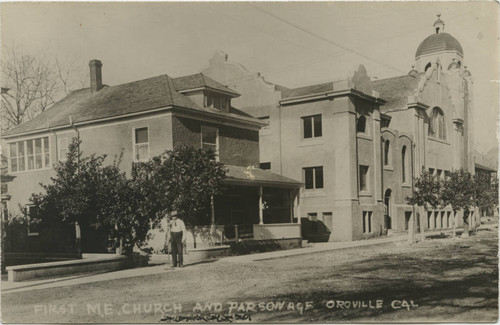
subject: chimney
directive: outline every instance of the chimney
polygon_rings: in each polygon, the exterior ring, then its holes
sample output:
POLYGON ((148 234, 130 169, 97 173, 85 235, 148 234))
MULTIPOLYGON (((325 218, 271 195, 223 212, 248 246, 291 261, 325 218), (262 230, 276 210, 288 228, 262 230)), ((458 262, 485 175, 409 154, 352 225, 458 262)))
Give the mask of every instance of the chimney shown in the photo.
POLYGON ((98 91, 102 89, 102 78, 101 69, 102 65, 101 61, 97 60, 92 60, 89 62, 90 72, 90 88, 92 93, 98 92, 98 91))

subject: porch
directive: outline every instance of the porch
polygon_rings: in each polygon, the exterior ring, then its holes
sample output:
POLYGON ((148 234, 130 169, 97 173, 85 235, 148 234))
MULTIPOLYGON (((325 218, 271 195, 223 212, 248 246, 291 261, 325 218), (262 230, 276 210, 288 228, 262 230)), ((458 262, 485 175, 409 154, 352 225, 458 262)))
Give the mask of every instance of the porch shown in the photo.
MULTIPOLYGON (((227 166, 228 170, 224 184, 222 195, 214 198, 211 211, 211 225, 187 225, 186 250, 192 250, 220 246, 243 241, 267 241, 274 242, 283 248, 300 247, 301 243, 301 228, 299 214, 299 190, 302 183, 255 167, 227 166)), ((153 249, 157 251, 164 247, 164 235, 155 235, 153 249)))

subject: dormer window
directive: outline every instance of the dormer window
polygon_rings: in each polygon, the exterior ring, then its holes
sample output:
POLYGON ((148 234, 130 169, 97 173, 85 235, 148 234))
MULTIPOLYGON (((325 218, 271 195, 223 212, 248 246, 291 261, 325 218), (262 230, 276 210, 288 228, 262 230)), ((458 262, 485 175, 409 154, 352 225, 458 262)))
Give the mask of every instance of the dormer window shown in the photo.
POLYGON ((230 104, 230 100, 228 97, 217 94, 209 93, 205 93, 204 96, 204 107, 217 109, 221 110, 228 110, 230 104))

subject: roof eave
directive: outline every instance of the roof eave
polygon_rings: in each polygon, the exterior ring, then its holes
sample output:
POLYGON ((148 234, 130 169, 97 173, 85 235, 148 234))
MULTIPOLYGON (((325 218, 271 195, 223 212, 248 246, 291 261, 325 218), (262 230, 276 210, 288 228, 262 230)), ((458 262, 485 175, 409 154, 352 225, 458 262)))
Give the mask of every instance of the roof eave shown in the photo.
POLYGON ((191 92, 195 92, 203 90, 209 90, 212 92, 214 92, 230 96, 233 98, 236 98, 241 96, 241 94, 231 91, 226 91, 219 89, 207 86, 203 86, 203 87, 190 88, 188 89, 178 90, 179 93, 183 94, 191 92))
POLYGON ((229 113, 224 114, 215 112, 204 111, 191 108, 182 107, 174 106, 173 109, 178 110, 182 112, 188 112, 194 115, 199 115, 208 116, 214 118, 219 118, 242 124, 249 126, 253 128, 259 129, 267 124, 255 118, 249 117, 228 115, 229 113))
POLYGON ((360 91, 352 88, 348 89, 335 91, 330 91, 318 93, 284 99, 278 103, 283 106, 301 103, 302 102, 317 100, 326 99, 331 99, 336 97, 351 96, 355 97, 372 102, 382 105, 386 103, 386 101, 378 97, 371 96, 360 91))
POLYGON ((127 118, 144 115, 150 114, 163 111, 167 111, 174 106, 166 106, 162 107, 128 114, 117 115, 109 117, 97 119, 93 119, 85 121, 69 123, 65 125, 62 125, 54 127, 48 127, 40 129, 25 132, 9 134, 1 137, 5 139, 8 139, 38 134, 42 133, 51 132, 67 129, 84 126, 91 124, 99 123, 127 118))
POLYGON ((252 186, 263 186, 283 188, 294 189, 299 189, 303 184, 299 182, 286 182, 278 181, 258 180, 242 179, 230 177, 226 177, 223 184, 229 185, 252 186))

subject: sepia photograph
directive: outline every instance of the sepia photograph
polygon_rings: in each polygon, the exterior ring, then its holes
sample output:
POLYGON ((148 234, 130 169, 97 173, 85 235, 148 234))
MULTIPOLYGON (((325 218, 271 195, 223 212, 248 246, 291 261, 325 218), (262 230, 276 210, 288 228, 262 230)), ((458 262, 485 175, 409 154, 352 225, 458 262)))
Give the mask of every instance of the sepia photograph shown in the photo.
POLYGON ((109 2, 0 2, 1 161, 1 322, 6 324, 269 323, 494 323, 498 322, 499 120, 500 5, 493 1, 403 1, 109 2))

